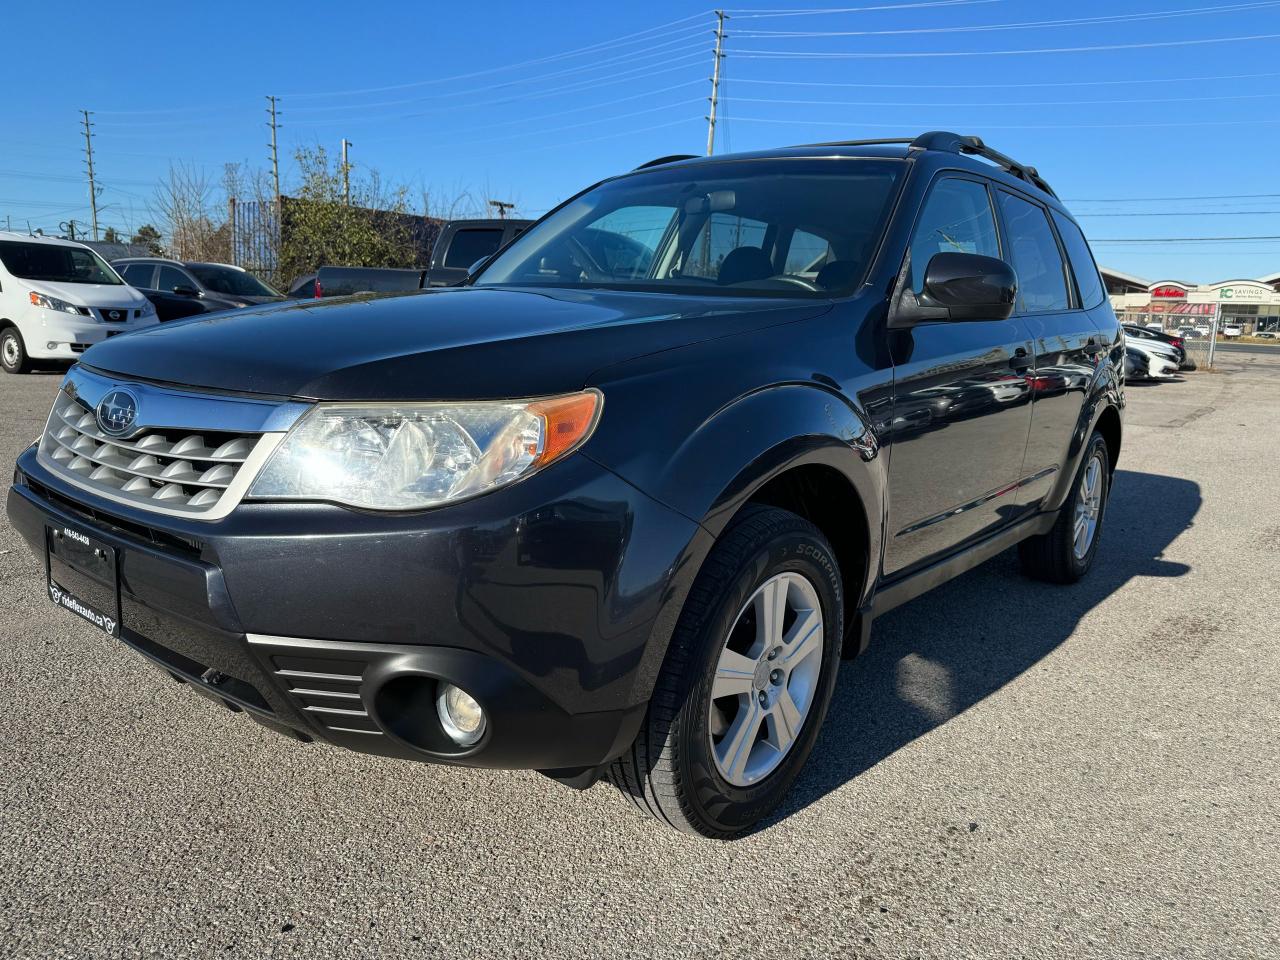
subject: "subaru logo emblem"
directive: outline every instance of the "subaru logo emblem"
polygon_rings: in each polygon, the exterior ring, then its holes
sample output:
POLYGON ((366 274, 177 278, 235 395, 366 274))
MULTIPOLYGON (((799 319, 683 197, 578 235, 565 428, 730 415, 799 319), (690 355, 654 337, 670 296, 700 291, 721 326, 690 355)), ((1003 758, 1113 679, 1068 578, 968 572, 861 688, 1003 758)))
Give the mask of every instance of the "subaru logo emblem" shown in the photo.
POLYGON ((134 394, 124 388, 116 388, 107 393, 98 404, 95 411, 95 417, 98 425, 103 432, 113 436, 123 435, 132 429, 137 419, 138 401, 134 394))

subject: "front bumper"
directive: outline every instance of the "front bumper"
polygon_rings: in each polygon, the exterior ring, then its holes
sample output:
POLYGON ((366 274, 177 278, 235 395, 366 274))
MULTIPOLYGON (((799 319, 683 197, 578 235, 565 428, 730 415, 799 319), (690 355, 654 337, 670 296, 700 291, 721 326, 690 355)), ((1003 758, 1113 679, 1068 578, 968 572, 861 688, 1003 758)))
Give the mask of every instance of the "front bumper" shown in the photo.
POLYGON ((42 468, 31 448, 20 457, 8 501, 9 519, 39 556, 44 550, 46 524, 71 525, 117 549, 122 639, 177 679, 280 732, 378 754, 464 765, 564 770, 600 765, 626 748, 635 735, 689 580, 710 543, 708 534, 588 459, 577 455, 503 491, 444 509, 409 515, 371 514, 328 505, 245 503, 216 524, 161 516, 99 499, 42 468), (488 717, 487 732, 476 746, 461 750, 440 736, 434 703, 437 678, 458 684, 480 701, 488 717))
POLYGON ((25 346, 28 356, 37 359, 78 359, 87 348, 114 336, 149 328, 160 323, 156 315, 119 322, 108 322, 58 311, 42 309, 37 311, 36 323, 22 325, 25 346))

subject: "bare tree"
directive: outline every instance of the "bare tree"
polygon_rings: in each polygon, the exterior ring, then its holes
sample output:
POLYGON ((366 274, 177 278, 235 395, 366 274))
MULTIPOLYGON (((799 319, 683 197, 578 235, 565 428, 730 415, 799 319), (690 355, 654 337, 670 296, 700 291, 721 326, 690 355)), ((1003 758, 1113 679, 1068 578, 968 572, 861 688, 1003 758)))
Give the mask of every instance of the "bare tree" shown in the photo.
POLYGON ((170 251, 179 259, 225 261, 230 260, 231 248, 230 227, 227 221, 225 204, 220 202, 208 177, 200 168, 187 164, 170 164, 167 177, 158 186, 151 210, 167 238, 170 251))

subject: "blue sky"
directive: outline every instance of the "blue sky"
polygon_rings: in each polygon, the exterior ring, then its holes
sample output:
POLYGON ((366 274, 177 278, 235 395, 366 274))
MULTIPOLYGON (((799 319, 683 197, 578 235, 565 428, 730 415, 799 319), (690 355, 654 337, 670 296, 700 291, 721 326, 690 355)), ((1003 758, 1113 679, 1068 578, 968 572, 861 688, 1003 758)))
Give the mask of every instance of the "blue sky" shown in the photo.
MULTIPOLYGON (((0 219, 53 231, 68 217, 88 221, 79 109, 95 110, 95 158, 105 222, 129 229, 147 221, 155 183, 173 161, 200 165, 216 180, 228 160, 266 165, 265 94, 280 95, 284 191, 296 171, 290 155, 299 144, 322 144, 336 152, 341 136, 353 141, 352 159, 412 188, 515 200, 523 214, 536 214, 592 181, 660 155, 704 151, 714 17, 706 5, 658 0, 642 3, 224 3, 178 8, 171 4, 76 5, 66 17, 47 5, 22 4, 5 11, 9 36, 56 38, 56 56, 37 44, 0 110, 0 219)), ((1038 167, 1084 224, 1101 263, 1154 279, 1213 280, 1280 272, 1280 240, 1153 244, 1108 242, 1123 239, 1280 236, 1280 0, 869 0, 811 5, 767 2, 730 9, 717 152, 832 139, 899 135, 939 128, 979 134, 996 148, 1038 167)))

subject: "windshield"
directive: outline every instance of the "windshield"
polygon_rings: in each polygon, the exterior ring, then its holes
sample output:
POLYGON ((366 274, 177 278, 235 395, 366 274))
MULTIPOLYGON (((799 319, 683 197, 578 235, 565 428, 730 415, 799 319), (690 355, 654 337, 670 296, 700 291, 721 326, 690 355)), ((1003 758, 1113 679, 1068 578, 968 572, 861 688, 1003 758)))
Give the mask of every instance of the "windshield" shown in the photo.
POLYGON ((897 160, 827 159, 742 160, 659 168, 609 181, 583 194, 526 232, 480 273, 476 286, 506 285, 620 289, 721 294, 825 297, 851 290, 861 282, 878 243, 905 164, 897 160))
POLYGON ((189 265, 188 269, 206 289, 215 293, 233 296, 247 296, 280 297, 281 294, 251 274, 241 270, 229 267, 212 265, 189 265))
POLYGON ((55 244, 0 240, 0 260, 11 275, 24 279, 40 281, 84 284, 122 285, 123 281, 98 255, 88 248, 55 244))

